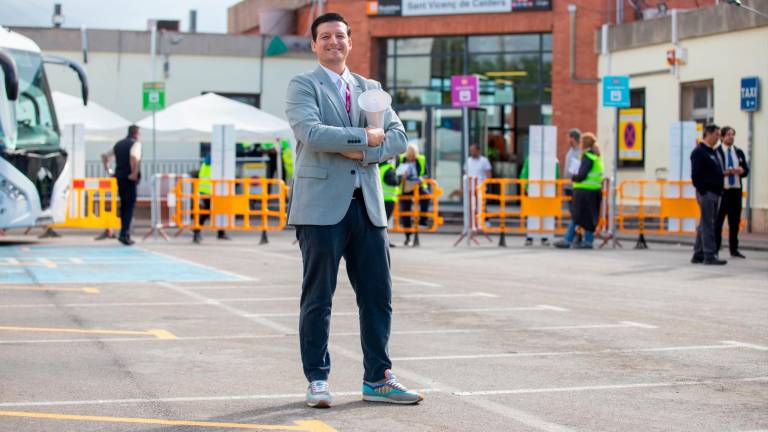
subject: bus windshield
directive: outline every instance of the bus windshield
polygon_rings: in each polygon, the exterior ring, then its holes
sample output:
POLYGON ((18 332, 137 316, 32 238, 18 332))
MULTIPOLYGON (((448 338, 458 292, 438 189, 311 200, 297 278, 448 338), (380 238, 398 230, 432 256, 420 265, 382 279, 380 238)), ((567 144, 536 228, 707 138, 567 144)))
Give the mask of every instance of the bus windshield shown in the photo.
POLYGON ((19 80, 19 95, 16 104, 17 139, 15 150, 55 150, 59 148, 60 138, 58 127, 52 105, 49 88, 45 75, 42 58, 39 53, 11 49, 10 52, 16 63, 19 80))

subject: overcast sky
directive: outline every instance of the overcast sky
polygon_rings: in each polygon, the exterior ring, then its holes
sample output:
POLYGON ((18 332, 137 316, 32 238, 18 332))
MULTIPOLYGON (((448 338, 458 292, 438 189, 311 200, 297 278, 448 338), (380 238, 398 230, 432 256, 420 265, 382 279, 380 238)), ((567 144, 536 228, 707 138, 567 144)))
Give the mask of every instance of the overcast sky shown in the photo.
POLYGON ((63 27, 79 28, 83 25, 89 28, 140 30, 147 30, 147 20, 151 18, 181 20, 181 30, 186 31, 188 27, 189 10, 193 9, 197 10, 197 31, 202 32, 226 33, 227 23, 227 8, 240 0, 0 0, 0 26, 50 26, 55 3, 60 3, 65 20, 63 27))

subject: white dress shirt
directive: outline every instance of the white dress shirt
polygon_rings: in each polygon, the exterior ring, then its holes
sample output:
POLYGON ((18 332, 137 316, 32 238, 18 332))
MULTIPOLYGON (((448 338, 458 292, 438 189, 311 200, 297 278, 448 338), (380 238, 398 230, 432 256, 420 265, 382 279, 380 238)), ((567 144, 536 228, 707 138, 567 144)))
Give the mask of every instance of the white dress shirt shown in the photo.
MULTIPOLYGON (((347 87, 350 87, 350 95, 351 93, 351 83, 353 82, 353 78, 348 68, 345 68, 344 72, 340 75, 322 65, 321 66, 327 74, 336 87, 341 99, 343 106, 344 106, 346 100, 345 95, 347 87)), ((361 187, 361 184, 359 176, 359 170, 355 170, 354 187, 357 188, 361 187)))

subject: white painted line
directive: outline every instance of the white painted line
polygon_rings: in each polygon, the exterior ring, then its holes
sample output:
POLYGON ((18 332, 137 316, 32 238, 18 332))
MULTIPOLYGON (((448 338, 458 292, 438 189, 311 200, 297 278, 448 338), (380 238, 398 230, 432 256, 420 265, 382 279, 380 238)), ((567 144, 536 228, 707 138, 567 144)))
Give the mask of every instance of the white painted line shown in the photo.
MULTIPOLYGON (((549 422, 536 416, 515 408, 506 404, 501 404, 482 398, 468 398, 461 402, 470 404, 505 418, 513 420, 539 430, 546 432, 572 432, 572 429, 561 425, 549 422)), ((459 392, 460 390, 431 378, 418 373, 398 366, 396 370, 399 377, 422 383, 428 383, 429 388, 438 389, 442 392, 453 394, 459 392)), ((359 362, 362 360, 360 354, 342 347, 333 345, 329 348, 336 353, 340 354, 351 360, 359 362)), ((515 430, 518 429, 510 425, 509 430, 515 430)))
MULTIPOLYGON (((248 334, 177 337, 178 338, 165 340, 156 338, 152 339, 144 338, 96 338, 100 342, 120 343, 127 342, 139 342, 156 341, 160 340, 165 342, 174 341, 197 341, 236 340, 261 339, 277 339, 297 336, 298 332, 260 335, 248 334)), ((0 340, 0 345, 29 344, 82 343, 93 343, 94 338, 87 339, 39 339, 17 340, 0 340)), ((438 329, 434 330, 416 330, 392 331, 391 335, 413 335, 456 334, 477 333, 482 330, 463 329, 451 329, 445 330, 438 329)), ((331 337, 359 337, 359 332, 337 332, 331 333, 331 337)))
POLYGON ((80 259, 82 258, 71 257, 70 259, 69 257, 69 261, 74 264, 83 265, 85 264, 84 260, 80 259))
POLYGON ((616 324, 593 324, 581 325, 559 326, 554 326, 532 327, 526 330, 567 330, 590 329, 624 328, 636 328, 653 329, 658 328, 655 326, 631 322, 622 321, 616 324))
POLYGON ((157 284, 202 302, 208 302, 232 314, 246 319, 282 333, 295 333, 295 329, 283 325, 257 316, 252 316, 238 309, 221 303, 215 300, 170 283, 166 282, 157 282, 157 284))
MULTIPOLYGON (((531 311, 568 311, 566 309, 543 305, 538 306, 524 307, 481 308, 442 309, 426 310, 394 310, 393 315, 426 314, 461 313, 483 313, 506 312, 531 311)), ((300 313, 297 311, 295 312, 259 313, 246 314, 249 317, 258 317, 262 318, 275 317, 297 317, 300 313)), ((358 316, 358 311, 341 311, 339 312, 332 312, 332 316, 358 316)))
POLYGON ((620 323, 625 324, 630 327, 635 327, 649 329, 656 329, 659 327, 647 324, 631 321, 620 321, 620 323))
MULTIPOLYGON (((543 305, 536 305, 538 306, 522 307, 508 307, 486 308, 472 308, 444 309, 428 311, 426 313, 471 313, 494 312, 504 312, 527 311, 553 311, 564 312, 569 310, 567 309, 555 306, 543 305)), ((412 313, 424 313, 424 311, 413 311, 412 313)))
POLYGON ((435 283, 408 278, 393 275, 391 278, 394 281, 406 282, 411 284, 424 286, 438 288, 443 286, 443 285, 435 283))
POLYGON ((577 392, 584 391, 615 390, 666 387, 691 386, 702 385, 714 385, 728 383, 751 382, 768 382, 768 377, 761 376, 757 377, 726 379, 709 380, 689 381, 677 381, 649 383, 585 386, 542 388, 517 389, 501 390, 477 391, 465 392, 455 392, 454 395, 459 396, 474 396, 507 395, 545 393, 577 392))
POLYGON ((498 296, 493 294, 480 292, 474 292, 470 293, 443 294, 410 294, 394 295, 393 298, 469 298, 473 297, 488 298, 498 298, 498 296))
POLYGON ((162 253, 141 248, 138 248, 148 253, 157 255, 162 256, 170 260, 200 267, 208 270, 225 274, 229 275, 233 277, 237 278, 242 281, 251 281, 255 280, 250 277, 223 270, 217 268, 202 264, 192 261, 180 259, 173 256, 162 253))
POLYGON ((57 264, 49 259, 45 258, 37 258, 37 261, 43 265, 49 268, 54 268, 58 267, 57 264))
POLYGON ((745 348, 749 348, 762 351, 768 351, 768 347, 760 345, 753 344, 736 341, 720 341, 723 343, 736 346, 745 348))
POLYGON ((392 361, 415 361, 438 360, 468 360, 481 359, 504 358, 544 357, 559 356, 592 355, 620 353, 659 352, 698 350, 730 349, 743 348, 752 348, 748 346, 731 344, 723 344, 721 345, 704 345, 680 346, 649 348, 623 349, 611 349, 591 351, 529 352, 505 353, 474 354, 460 355, 429 356, 407 357, 393 358, 392 361))
MULTIPOLYGON (((468 403, 501 416, 546 432, 572 432, 572 429, 550 422, 520 410, 488 400, 471 398, 468 403)), ((407 369, 398 367, 397 372, 399 376, 424 384, 432 388, 437 388, 447 392, 453 392, 458 390, 440 383, 436 380, 407 369)), ((277 328, 286 333, 291 329, 266 318, 250 317, 243 311, 226 305, 219 306, 233 314, 253 321, 271 328, 277 328)), ((360 362, 360 354, 335 345, 330 345, 330 349, 348 359, 360 362)), ((206 298, 197 294, 169 283, 160 283, 161 285, 200 300, 205 300, 206 298)))
MULTIPOLYGON (((287 296, 283 297, 255 297, 211 299, 205 301, 193 302, 127 302, 105 303, 76 303, 54 304, 0 304, 0 309, 33 308, 77 307, 81 308, 94 307, 133 307, 194 306, 211 304, 213 300, 224 303, 247 302, 274 302, 293 301, 298 303, 301 298, 297 296, 287 296)), ((468 294, 417 294, 395 295, 392 299, 411 298, 439 298, 494 297, 494 295, 483 293, 470 293, 468 294)), ((355 297, 351 295, 337 295, 334 296, 335 299, 354 299, 355 297)), ((276 316, 290 316, 295 315, 295 313, 275 315, 276 316)), ((343 315, 357 315, 356 311, 353 313, 339 313, 343 315)))
MULTIPOLYGON (((100 405, 141 404, 191 402, 233 401, 244 400, 279 399, 301 399, 305 397, 306 393, 298 393, 294 394, 267 394, 245 395, 217 396, 186 397, 154 398, 111 399, 91 400, 47 401, 34 401, 6 402, 0 403, 0 407, 4 408, 17 407, 50 406, 67 406, 100 405)), ((358 391, 333 391, 331 395, 342 397, 353 396, 360 397, 362 392, 358 391)), ((418 389, 419 392, 428 393, 440 392, 440 390, 434 389, 418 389)))

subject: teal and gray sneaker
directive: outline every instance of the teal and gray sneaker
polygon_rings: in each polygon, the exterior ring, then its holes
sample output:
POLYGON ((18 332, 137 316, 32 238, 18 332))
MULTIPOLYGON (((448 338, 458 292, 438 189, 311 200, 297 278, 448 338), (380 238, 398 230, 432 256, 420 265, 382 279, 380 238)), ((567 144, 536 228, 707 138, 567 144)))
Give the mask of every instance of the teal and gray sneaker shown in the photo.
POLYGON ((414 391, 410 391, 403 385, 399 382, 394 374, 388 373, 387 378, 381 381, 373 383, 364 380, 362 391, 364 401, 393 403, 398 404, 416 404, 423 400, 423 396, 414 391))
POLYGON ((309 407, 318 408, 330 408, 331 404, 331 398, 327 381, 321 380, 311 381, 308 387, 306 395, 306 402, 309 407))

